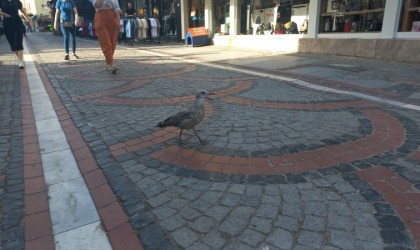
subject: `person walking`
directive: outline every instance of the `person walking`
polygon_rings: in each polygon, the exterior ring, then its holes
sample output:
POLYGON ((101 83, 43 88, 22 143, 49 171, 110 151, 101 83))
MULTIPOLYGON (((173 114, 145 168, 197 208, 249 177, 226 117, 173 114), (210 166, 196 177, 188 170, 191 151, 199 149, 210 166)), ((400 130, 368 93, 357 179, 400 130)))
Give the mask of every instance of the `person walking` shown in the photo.
POLYGON ((54 23, 54 29, 57 30, 58 22, 60 25, 64 40, 64 47, 65 53, 64 60, 70 60, 69 53, 69 43, 70 37, 72 42, 72 59, 80 59, 76 54, 76 26, 80 26, 79 22, 78 13, 74 0, 57 0, 56 5, 56 9, 54 23))
POLYGON ((119 5, 118 0, 89 0, 93 5, 96 11, 94 19, 94 25, 97 37, 102 51, 105 57, 106 63, 106 70, 116 74, 118 69, 114 64, 114 54, 117 42, 118 36, 118 32, 120 25, 120 14, 121 10, 119 5))
POLYGON ((0 15, 4 17, 3 23, 3 27, 6 38, 10 46, 11 50, 17 55, 18 66, 21 70, 25 68, 23 57, 23 37, 26 31, 22 20, 19 14, 19 10, 23 16, 26 21, 30 31, 32 31, 32 24, 28 15, 24 9, 20 0, 0 0, 0 15))

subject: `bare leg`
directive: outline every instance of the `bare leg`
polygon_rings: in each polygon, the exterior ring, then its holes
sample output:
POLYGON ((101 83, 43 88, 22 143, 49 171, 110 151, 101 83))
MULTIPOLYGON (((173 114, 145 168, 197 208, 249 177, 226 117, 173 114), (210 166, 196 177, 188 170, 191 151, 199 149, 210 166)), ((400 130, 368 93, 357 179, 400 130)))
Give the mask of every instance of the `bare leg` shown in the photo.
POLYGON ((23 50, 20 50, 16 52, 19 62, 23 63, 23 50))
POLYGON ((18 58, 18 60, 19 68, 22 69, 24 68, 23 54, 23 50, 20 50, 16 52, 16 54, 18 58))

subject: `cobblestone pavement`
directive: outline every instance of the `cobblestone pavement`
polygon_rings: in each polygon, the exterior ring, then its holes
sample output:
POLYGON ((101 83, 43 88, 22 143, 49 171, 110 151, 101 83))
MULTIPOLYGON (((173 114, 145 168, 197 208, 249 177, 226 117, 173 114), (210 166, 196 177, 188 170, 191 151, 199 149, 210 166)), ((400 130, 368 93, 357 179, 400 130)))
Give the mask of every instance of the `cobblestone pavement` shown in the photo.
MULTIPOLYGON (((46 33, 28 34, 28 43, 45 86, 54 104, 65 133, 107 231, 117 228, 119 224, 110 222, 118 216, 137 234, 144 249, 405 249, 420 249, 420 65, 356 58, 305 54, 283 55, 251 51, 229 50, 212 46, 192 48, 177 44, 143 44, 118 48, 115 58, 121 70, 115 76, 104 70, 104 61, 96 41, 78 39, 78 53, 81 59, 76 61, 63 61, 62 38, 46 33), (196 129, 209 144, 201 145, 192 131, 184 131, 182 144, 178 143, 179 130, 173 128, 159 129, 155 125, 193 100, 195 92, 202 89, 212 92, 214 100, 206 103, 206 118, 196 129), (111 195, 116 196, 124 212, 108 209, 111 195), (339 91, 318 91, 311 84, 339 91)), ((29 122, 22 117, 20 104, 28 97, 21 93, 19 84, 22 74, 15 65, 7 65, 7 70, 0 70, 1 110, 0 158, 1 210, 1 241, 4 249, 18 249, 28 237, 27 224, 21 223, 32 201, 23 202, 22 187, 32 188, 29 177, 23 184, 22 164, 26 151, 19 146, 23 144, 22 123, 29 122)), ((4 44, 0 40, 1 62, 13 60, 4 44)), ((110 234, 112 247, 119 249, 123 240, 110 234)), ((36 235, 33 240, 41 239, 44 235, 36 235)))

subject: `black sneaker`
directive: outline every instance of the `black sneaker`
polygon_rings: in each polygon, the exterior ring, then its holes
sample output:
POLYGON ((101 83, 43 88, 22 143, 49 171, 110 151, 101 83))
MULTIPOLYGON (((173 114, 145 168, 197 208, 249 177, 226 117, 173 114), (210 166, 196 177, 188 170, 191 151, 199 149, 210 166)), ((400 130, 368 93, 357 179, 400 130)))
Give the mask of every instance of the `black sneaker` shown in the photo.
POLYGON ((75 55, 77 54, 72 54, 72 58, 73 60, 80 59, 79 56, 75 55))
POLYGON ((69 60, 70 59, 68 53, 66 56, 65 54, 64 60, 69 60))

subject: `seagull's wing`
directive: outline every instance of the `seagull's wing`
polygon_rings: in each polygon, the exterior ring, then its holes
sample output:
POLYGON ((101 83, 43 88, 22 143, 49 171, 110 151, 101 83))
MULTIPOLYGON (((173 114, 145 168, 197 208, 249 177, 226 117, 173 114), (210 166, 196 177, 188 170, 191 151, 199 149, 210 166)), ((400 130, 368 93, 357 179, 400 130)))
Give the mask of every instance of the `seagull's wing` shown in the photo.
POLYGON ((184 123, 193 119, 194 114, 192 111, 188 110, 181 110, 181 111, 159 123, 157 126, 160 127, 173 126, 175 127, 182 126, 184 123))

